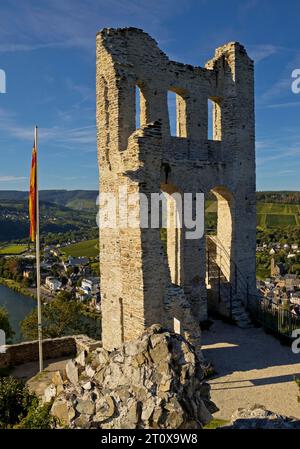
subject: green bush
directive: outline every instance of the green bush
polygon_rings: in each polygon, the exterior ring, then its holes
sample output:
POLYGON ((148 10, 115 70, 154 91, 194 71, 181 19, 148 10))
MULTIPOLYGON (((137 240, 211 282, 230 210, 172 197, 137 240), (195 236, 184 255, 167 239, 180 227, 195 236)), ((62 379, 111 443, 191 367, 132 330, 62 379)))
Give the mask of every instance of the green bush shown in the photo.
POLYGON ((51 404, 46 404, 42 406, 39 406, 37 397, 35 398, 32 403, 29 409, 27 416, 23 418, 21 422, 13 427, 19 429, 51 429, 54 422, 54 418, 50 414, 51 404))
POLYGON ((26 416, 34 398, 30 393, 28 389, 23 382, 17 379, 10 377, 2 377, 0 380, 0 429, 7 428, 11 428, 26 416))
POLYGON ((27 387, 23 381, 10 377, 0 377, 0 429, 51 429, 54 418, 50 414, 51 404, 40 406, 37 396, 30 393, 27 387))
MULTIPOLYGON (((85 334, 92 338, 96 339, 100 338, 100 332, 101 326, 100 317, 98 316, 87 313, 85 305, 75 300, 71 300, 70 294, 66 292, 61 292, 58 297, 53 300, 49 303, 45 304, 43 308, 43 334, 44 338, 55 338, 68 335, 85 334)), ((21 329, 24 340, 34 340, 38 338, 37 329, 38 316, 36 308, 27 315, 21 323, 21 329)))

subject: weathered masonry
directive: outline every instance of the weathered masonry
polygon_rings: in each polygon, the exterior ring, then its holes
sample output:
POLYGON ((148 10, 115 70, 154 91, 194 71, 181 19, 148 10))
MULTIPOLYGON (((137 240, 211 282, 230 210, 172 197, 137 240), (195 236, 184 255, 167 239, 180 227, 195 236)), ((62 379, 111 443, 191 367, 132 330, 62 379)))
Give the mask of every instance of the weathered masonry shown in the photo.
MULTIPOLYGON (((181 330, 199 347, 200 343, 199 321, 206 319, 208 306, 231 314, 239 324, 247 324, 247 316, 243 309, 255 291, 255 230, 256 224, 255 193, 254 98, 253 64, 242 45, 234 41, 217 49, 214 56, 203 68, 186 65, 169 60, 149 35, 136 28, 120 29, 104 29, 97 36, 97 119, 100 177, 100 193, 111 192, 119 196, 119 186, 126 186, 128 194, 164 192, 175 215, 176 209, 172 195, 175 192, 203 193, 206 198, 214 195, 217 201, 217 230, 215 234, 197 239, 186 239, 187 229, 169 228, 167 234, 167 249, 165 253, 158 228, 127 228, 119 226, 100 229, 100 271, 101 275, 103 344, 108 350, 117 347, 123 342, 137 337, 144 328, 156 322, 171 328, 179 321, 181 330), (167 96, 170 91, 176 94, 176 113, 177 131, 176 136, 171 135, 167 96), (212 136, 208 139, 208 100, 212 101, 212 136), (139 125, 135 118, 139 109, 139 125)), ((131 212, 139 216, 141 204, 131 205, 131 212)))

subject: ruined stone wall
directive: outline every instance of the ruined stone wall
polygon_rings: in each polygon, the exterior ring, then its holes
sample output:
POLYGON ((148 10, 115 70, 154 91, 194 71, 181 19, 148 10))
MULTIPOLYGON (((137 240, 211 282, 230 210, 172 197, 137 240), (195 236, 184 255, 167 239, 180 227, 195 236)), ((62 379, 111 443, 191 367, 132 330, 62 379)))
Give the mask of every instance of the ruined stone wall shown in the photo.
MULTIPOLYGON (((138 28, 104 29, 97 35, 97 120, 100 176, 100 192, 118 193, 120 186, 126 186, 128 193, 144 193, 148 195, 170 186, 177 192, 203 193, 218 192, 218 237, 242 272, 251 289, 255 290, 255 228, 256 224, 255 201, 254 99, 253 64, 242 45, 233 41, 217 49, 213 58, 202 68, 183 64, 169 60, 151 37, 138 28), (168 90, 177 94, 177 137, 171 136, 167 98, 168 90), (214 102, 213 121, 213 140, 208 139, 208 98, 214 102), (140 129, 136 129, 136 86, 140 88, 140 129)), ((183 228, 179 237, 175 232, 169 231, 168 262, 165 257, 158 229, 138 227, 134 229, 122 226, 119 215, 115 228, 100 228, 100 273, 101 277, 103 344, 106 349, 118 348, 123 341, 136 338, 145 327, 154 323, 168 324, 173 320, 166 311, 165 301, 170 287, 174 283, 183 290, 196 323, 206 318, 207 304, 205 279, 206 273, 206 239, 189 240, 185 238, 187 229, 183 228)), ((139 217, 142 205, 131 206, 132 213, 139 217)), ((232 282, 232 275, 229 268, 228 281, 232 282)))
MULTIPOLYGON (((71 357, 75 356, 77 352, 85 351, 88 352, 101 346, 101 341, 96 341, 84 335, 78 335, 76 336, 69 336, 51 339, 47 339, 43 340, 43 354, 44 360, 70 356, 71 357)), ((35 341, 24 342, 16 344, 8 345, 7 344, 5 353, 0 353, 0 369, 21 365, 26 363, 38 361, 39 359, 38 340, 33 340, 35 341)))

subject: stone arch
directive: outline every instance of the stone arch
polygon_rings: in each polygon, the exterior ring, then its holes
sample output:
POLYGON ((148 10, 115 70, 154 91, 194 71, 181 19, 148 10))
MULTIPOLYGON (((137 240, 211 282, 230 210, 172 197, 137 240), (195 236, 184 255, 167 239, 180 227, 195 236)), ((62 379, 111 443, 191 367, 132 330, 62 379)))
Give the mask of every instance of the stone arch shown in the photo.
POLYGON ((234 271, 233 267, 234 251, 233 243, 234 237, 234 215, 235 207, 234 196, 226 186, 215 186, 210 191, 210 192, 216 200, 216 212, 217 216, 215 232, 212 233, 206 237, 208 251, 212 252, 214 256, 221 273, 229 283, 233 281, 234 271))
POLYGON ((211 311, 216 311, 226 316, 231 314, 231 306, 236 290, 236 268, 234 262, 234 256, 235 244, 234 240, 235 228, 235 203, 234 196, 227 187, 222 185, 213 187, 210 191, 210 195, 214 197, 215 201, 209 206, 208 211, 216 213, 213 229, 207 229, 206 238, 206 255, 207 259, 206 268, 206 281, 208 296, 208 309, 211 311))
MULTIPOLYGON (((232 243, 234 228, 233 230, 234 222, 234 198, 232 194, 229 189, 223 186, 218 186, 211 190, 212 194, 216 197, 217 201, 217 236, 218 242, 227 254, 229 259, 232 259, 233 253, 232 243)), ((228 273, 224 267, 225 272, 224 274, 230 282, 230 273, 228 273)))
POLYGON ((176 185, 167 183, 169 184, 161 184, 160 188, 166 199, 167 211, 166 210, 167 215, 164 219, 166 227, 167 251, 167 259, 171 282, 176 285, 182 286, 184 281, 183 270, 183 241, 182 218, 182 193, 176 185))

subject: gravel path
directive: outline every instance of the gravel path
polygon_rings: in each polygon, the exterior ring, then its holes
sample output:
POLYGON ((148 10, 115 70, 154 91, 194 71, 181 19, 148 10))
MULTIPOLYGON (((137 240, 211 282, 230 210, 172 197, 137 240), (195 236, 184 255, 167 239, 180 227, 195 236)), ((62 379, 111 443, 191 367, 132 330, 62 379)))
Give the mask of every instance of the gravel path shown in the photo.
POLYGON ((242 329, 216 320, 209 331, 204 331, 202 335, 203 347, 203 352, 206 358, 213 362, 217 374, 209 381, 212 389, 211 393, 212 399, 221 410, 214 415, 215 418, 229 419, 234 411, 241 407, 246 408, 256 404, 262 405, 271 411, 300 419, 300 404, 297 400, 298 388, 294 380, 295 376, 300 378, 300 354, 293 354, 289 346, 284 346, 274 337, 265 333, 261 328, 242 329))

